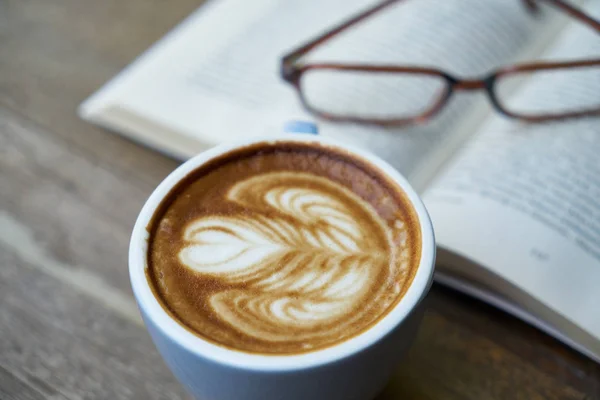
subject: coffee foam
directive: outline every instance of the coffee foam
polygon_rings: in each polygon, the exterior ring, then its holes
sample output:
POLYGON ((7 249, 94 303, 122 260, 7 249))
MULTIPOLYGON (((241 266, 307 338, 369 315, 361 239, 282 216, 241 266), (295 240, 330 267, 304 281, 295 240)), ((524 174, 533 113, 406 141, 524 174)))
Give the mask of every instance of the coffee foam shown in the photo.
POLYGON ((381 219, 368 204, 345 188, 326 179, 305 173, 276 172, 258 175, 238 183, 229 190, 227 199, 248 209, 266 213, 250 218, 243 214, 225 217, 209 216, 197 219, 186 227, 183 240, 188 244, 177 254, 181 263, 196 272, 213 276, 232 288, 211 295, 210 305, 217 316, 243 334, 264 340, 276 341, 305 340, 324 335, 338 336, 348 323, 361 317, 359 307, 367 295, 374 296, 380 273, 389 265, 388 254, 394 251, 389 242, 390 235, 381 219), (338 323, 336 331, 320 332, 316 327, 338 323), (235 289, 238 284, 246 284, 244 290, 235 289))
MULTIPOLYGON (((227 184, 219 193, 221 210, 204 210, 199 213, 187 212, 185 223, 175 224, 176 217, 167 213, 161 219, 155 234, 159 245, 152 255, 157 295, 176 318, 199 335, 221 344, 244 351, 268 353, 284 353, 309 351, 338 342, 375 322, 405 291, 414 273, 415 251, 410 250, 407 240, 414 232, 414 220, 405 221, 398 214, 391 218, 383 218, 373 206, 343 184, 307 171, 276 170, 264 172, 257 171, 227 184), (197 281, 192 285, 179 288, 176 282, 183 274, 197 281), (169 240, 160 245, 161 233, 168 233, 169 240), (161 268, 161 264, 177 264, 176 268, 161 268)), ((379 203, 389 203, 390 197, 385 195, 378 198, 379 203)), ((194 204, 192 198, 185 204, 194 204)))

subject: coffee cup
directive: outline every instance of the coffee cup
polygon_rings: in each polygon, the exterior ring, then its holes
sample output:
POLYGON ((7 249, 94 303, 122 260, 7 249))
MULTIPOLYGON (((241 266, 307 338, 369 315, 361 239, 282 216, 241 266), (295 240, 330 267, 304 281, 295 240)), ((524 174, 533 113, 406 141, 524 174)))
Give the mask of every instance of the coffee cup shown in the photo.
POLYGON ((382 390, 413 340, 423 314, 423 301, 432 283, 435 259, 435 242, 431 221, 421 200, 405 178, 386 162, 369 152, 328 139, 310 135, 294 134, 280 138, 261 137, 219 145, 196 156, 183 164, 163 180, 150 196, 140 213, 132 233, 129 252, 129 269, 132 288, 145 324, 157 348, 174 375, 195 398, 211 400, 317 399, 362 400, 372 399, 382 390), (400 300, 379 320, 361 333, 339 343, 313 351, 294 354, 257 354, 220 346, 193 333, 174 318, 158 300, 147 275, 149 228, 156 211, 170 192, 192 172, 216 159, 237 149, 264 143, 277 144, 278 141, 305 145, 326 146, 345 152, 377 169, 400 189, 409 201, 415 213, 420 233, 420 258, 412 281, 400 300))

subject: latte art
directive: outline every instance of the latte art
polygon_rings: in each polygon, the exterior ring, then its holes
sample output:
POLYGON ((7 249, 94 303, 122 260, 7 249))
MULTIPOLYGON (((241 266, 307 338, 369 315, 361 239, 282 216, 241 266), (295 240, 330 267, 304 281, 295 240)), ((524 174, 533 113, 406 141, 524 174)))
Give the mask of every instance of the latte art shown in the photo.
POLYGON ((187 244, 178 254, 182 264, 198 273, 211 275, 231 287, 212 295, 209 302, 215 314, 221 319, 243 334, 269 341, 309 340, 316 336, 337 334, 330 330, 323 332, 315 328, 325 325, 335 325, 335 330, 343 331, 347 325, 363 317, 358 306, 364 302, 364 297, 374 292, 379 277, 389 266, 389 257, 395 257, 389 242, 390 235, 370 206, 347 189, 326 179, 304 174, 277 172, 252 177, 235 185, 228 193, 227 198, 258 214, 249 218, 246 213, 233 216, 207 216, 194 221, 186 228, 184 237, 187 244), (372 223, 364 224, 364 215, 370 216, 372 223), (244 283, 244 289, 235 288, 244 283))
POLYGON ((415 212, 401 190, 376 168, 346 153, 318 145, 279 142, 275 144, 264 143, 230 152, 200 167, 179 183, 165 198, 148 227, 149 237, 147 275, 156 298, 170 316, 186 328, 204 340, 239 351, 266 354, 295 354, 319 350, 352 338, 370 328, 386 315, 402 297, 412 283, 420 258, 420 230, 415 212))

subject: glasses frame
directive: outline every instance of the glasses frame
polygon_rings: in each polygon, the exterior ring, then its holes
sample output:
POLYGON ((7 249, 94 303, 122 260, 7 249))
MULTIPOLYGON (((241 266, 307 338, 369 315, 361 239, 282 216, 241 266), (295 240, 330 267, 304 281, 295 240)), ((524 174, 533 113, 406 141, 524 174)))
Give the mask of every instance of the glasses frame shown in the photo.
MULTIPOLYGON (((591 67, 600 67, 600 59, 592 59, 558 62, 538 62, 524 63, 500 68, 480 79, 458 79, 451 74, 440 69, 416 66, 333 63, 301 63, 300 59, 312 50, 328 41, 349 28, 392 5, 407 0, 385 0, 334 27, 323 34, 293 50, 282 57, 280 67, 281 77, 295 88, 304 108, 313 114, 323 119, 338 122, 346 122, 384 126, 400 126, 424 123, 433 117, 448 103, 454 92, 463 91, 484 90, 494 108, 500 113, 508 117, 528 122, 543 122, 561 119, 600 115, 600 109, 550 114, 522 114, 513 112, 506 108, 498 98, 495 88, 498 80, 509 75, 532 72, 591 67), (399 74, 419 74, 444 79, 446 87, 431 108, 419 115, 409 118, 366 118, 349 115, 342 115, 325 112, 311 106, 307 100, 301 84, 303 74, 312 70, 327 70, 399 74)), ((594 29, 600 34, 600 22, 584 12, 562 0, 521 0, 529 11, 533 13, 538 12, 539 2, 543 2, 552 6, 594 29)))

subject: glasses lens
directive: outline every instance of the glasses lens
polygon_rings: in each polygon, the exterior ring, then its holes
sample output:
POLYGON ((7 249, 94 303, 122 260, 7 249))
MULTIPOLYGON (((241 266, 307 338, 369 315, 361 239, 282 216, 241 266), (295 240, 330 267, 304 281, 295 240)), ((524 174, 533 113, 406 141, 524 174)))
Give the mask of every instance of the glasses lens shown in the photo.
POLYGON ((350 70, 316 69, 306 70, 301 79, 301 89, 307 105, 314 110, 336 117, 348 117, 366 120, 385 120, 408 119, 418 117, 434 109, 445 96, 448 89, 445 79, 440 76, 414 73, 379 72, 350 70))
POLYGON ((495 91, 498 101, 503 108, 513 114, 525 117, 540 117, 565 116, 587 112, 600 112, 600 61, 598 65, 529 71, 519 71, 499 76, 496 82, 495 91), (526 84, 524 95, 514 95, 515 90, 522 82, 526 84))

